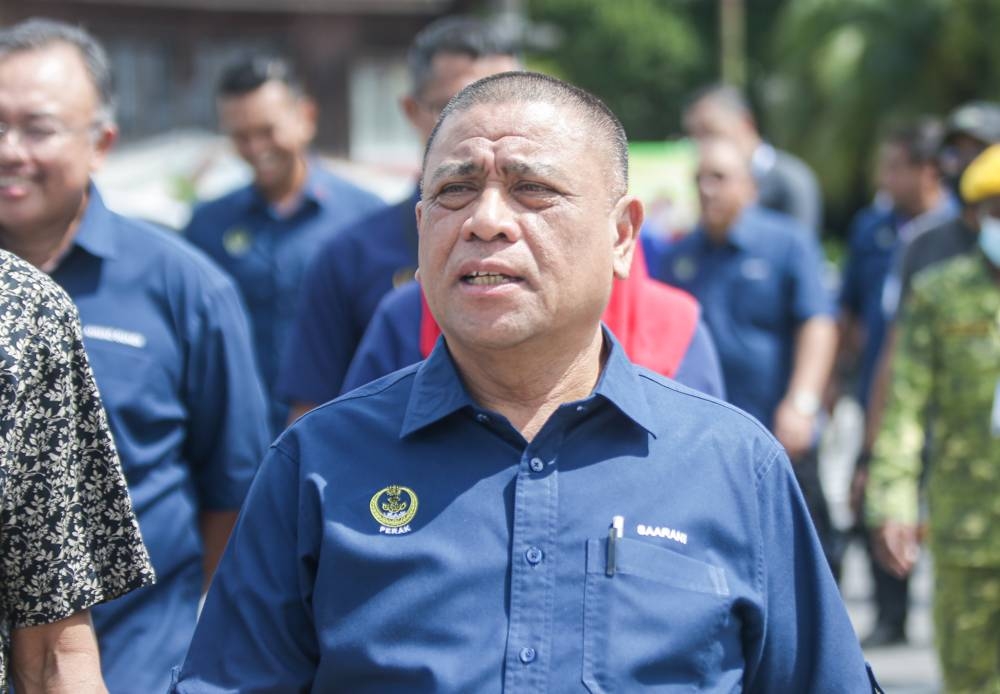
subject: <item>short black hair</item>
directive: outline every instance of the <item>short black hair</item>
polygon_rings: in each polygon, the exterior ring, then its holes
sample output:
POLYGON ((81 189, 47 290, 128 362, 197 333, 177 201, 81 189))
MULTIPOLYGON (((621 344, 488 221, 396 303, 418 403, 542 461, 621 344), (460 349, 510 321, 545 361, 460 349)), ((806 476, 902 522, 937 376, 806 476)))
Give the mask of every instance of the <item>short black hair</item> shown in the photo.
POLYGON ((430 24, 420 31, 414 39, 408 51, 407 61, 411 83, 411 94, 420 95, 432 77, 434 57, 440 54, 460 54, 476 59, 495 55, 514 56, 516 52, 514 42, 507 37, 493 24, 474 17, 456 15, 442 18, 430 24))
POLYGON ((576 110, 591 127, 592 132, 605 141, 612 153, 616 191, 624 195, 628 186, 628 142, 624 128, 615 114, 596 96, 567 82, 544 74, 526 71, 511 71, 492 75, 481 79, 467 86, 452 99, 441 114, 426 144, 422 168, 426 167, 428 154, 443 123, 453 114, 465 111, 482 104, 533 103, 546 103, 558 106, 567 106, 576 110))
POLYGON ((907 158, 912 165, 938 165, 938 157, 945 137, 945 127, 940 119, 930 116, 923 116, 897 124, 890 128, 883 139, 883 143, 898 146, 906 153, 907 158))
POLYGON ((109 60, 103 46, 85 29, 62 22, 40 18, 31 18, 5 29, 0 29, 0 59, 15 53, 39 50, 58 44, 69 45, 77 50, 98 96, 99 120, 111 124, 114 120, 115 102, 112 74, 109 60))
POLYGON ((286 58, 276 55, 265 54, 244 57, 230 64, 222 71, 217 85, 216 94, 220 97, 236 97, 245 95, 256 90, 266 83, 272 81, 283 83, 296 95, 304 95, 304 86, 290 61, 286 58))

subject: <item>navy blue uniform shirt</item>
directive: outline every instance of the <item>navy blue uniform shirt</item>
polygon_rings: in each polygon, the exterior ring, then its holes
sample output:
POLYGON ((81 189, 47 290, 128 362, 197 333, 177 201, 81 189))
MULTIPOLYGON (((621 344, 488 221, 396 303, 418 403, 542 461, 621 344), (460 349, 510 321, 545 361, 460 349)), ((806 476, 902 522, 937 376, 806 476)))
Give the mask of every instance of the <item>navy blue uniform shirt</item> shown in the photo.
MULTIPOLYGON (((391 292, 383 298, 370 322, 348 371, 342 389, 345 392, 423 359, 420 346, 421 302, 420 286, 415 281, 391 292)), ((715 397, 725 398, 721 369, 713 341, 705 324, 699 321, 682 360, 672 378, 684 385, 715 397)))
POLYGON ((157 575, 157 583, 92 609, 104 675, 111 694, 164 691, 170 682, 170 669, 182 659, 194 629, 203 574, 198 512, 205 510, 238 510, 268 443, 265 399, 255 370, 246 317, 237 290, 230 280, 205 257, 171 233, 115 214, 106 208, 92 185, 88 206, 69 252, 51 275, 74 300, 80 314, 87 354, 108 416, 143 537, 157 575))
POLYGON ((185 232, 186 238, 204 251, 234 278, 242 293, 250 315, 256 354, 266 389, 271 396, 272 434, 277 435, 284 427, 288 414, 287 406, 272 394, 297 306, 306 269, 323 244, 344 226, 385 206, 380 198, 337 177, 315 162, 310 162, 301 200, 294 210, 286 214, 278 214, 253 184, 196 207, 185 232))
POLYGON ((410 198, 356 223, 325 244, 307 272, 302 298, 279 379, 278 392, 288 402, 322 403, 339 395, 349 365, 380 299, 393 288, 412 280, 417 264, 417 234, 414 208, 420 196, 416 190, 410 198))
POLYGON ((369 384, 303 416, 273 445, 258 474, 208 597, 175 692, 352 692, 628 692, 632 691, 871 692, 863 656, 782 448, 758 422, 732 407, 631 364, 608 333, 609 355, 593 395, 559 407, 529 444, 503 417, 472 402, 442 339, 427 361, 369 384), (613 517, 622 516, 622 537, 608 540, 613 517))
POLYGON ((844 270, 839 301, 840 306, 855 316, 863 325, 864 339, 857 384, 857 397, 862 406, 866 407, 875 370, 886 332, 886 317, 882 307, 883 288, 897 253, 901 220, 893 211, 871 205, 859 211, 851 222, 847 261, 844 270))
POLYGON ((791 374, 796 333, 803 322, 815 316, 833 314, 832 302, 822 283, 823 269, 822 254, 815 237, 786 215, 754 206, 746 209, 731 229, 726 243, 714 244, 700 227, 665 250, 658 267, 651 270, 652 276, 689 292, 698 299, 719 353, 729 402, 745 410, 770 427, 775 409, 784 395, 791 374))

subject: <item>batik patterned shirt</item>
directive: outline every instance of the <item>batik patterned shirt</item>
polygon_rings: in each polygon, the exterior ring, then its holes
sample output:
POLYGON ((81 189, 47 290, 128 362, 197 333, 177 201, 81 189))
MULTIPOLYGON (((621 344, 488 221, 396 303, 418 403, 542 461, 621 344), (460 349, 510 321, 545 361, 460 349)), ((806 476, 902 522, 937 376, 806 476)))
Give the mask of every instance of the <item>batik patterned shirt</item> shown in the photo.
POLYGON ((12 630, 56 621, 154 581, 153 572, 136 522, 120 464, 86 355, 76 309, 61 289, 40 272, 6 252, 0 251, 0 692, 6 692, 12 630))

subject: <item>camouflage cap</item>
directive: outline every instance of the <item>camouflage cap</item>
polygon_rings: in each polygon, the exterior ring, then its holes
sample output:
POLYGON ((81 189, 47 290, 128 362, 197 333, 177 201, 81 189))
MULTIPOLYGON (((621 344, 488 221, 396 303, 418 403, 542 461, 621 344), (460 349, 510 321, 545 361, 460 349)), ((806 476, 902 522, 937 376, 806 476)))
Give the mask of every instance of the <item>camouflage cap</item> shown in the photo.
POLYGON ((991 197, 1000 196, 1000 144, 989 146, 969 164, 961 178, 960 185, 960 193, 965 203, 974 204, 991 197))
POLYGON ((966 135, 986 144, 1000 143, 1000 105, 985 101, 977 101, 964 104, 950 113, 946 121, 946 127, 944 141, 948 142, 958 135, 966 135))

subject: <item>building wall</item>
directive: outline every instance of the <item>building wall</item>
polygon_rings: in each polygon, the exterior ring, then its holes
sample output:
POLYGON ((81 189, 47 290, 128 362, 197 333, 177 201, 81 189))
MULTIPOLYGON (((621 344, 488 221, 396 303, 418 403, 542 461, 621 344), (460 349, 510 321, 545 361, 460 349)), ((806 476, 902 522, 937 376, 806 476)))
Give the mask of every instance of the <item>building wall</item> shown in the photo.
MULTIPOLYGON (((0 23, 8 24, 33 16, 45 16, 83 25, 105 44, 114 66, 119 104, 118 118, 124 139, 136 139, 176 128, 215 128, 213 89, 222 66, 236 57, 252 50, 273 50, 289 56, 297 65, 320 108, 321 120, 316 145, 330 154, 348 155, 351 144, 351 108, 349 98, 355 66, 375 62, 399 66, 404 59, 406 48, 417 31, 441 13, 440 4, 420 12, 386 14, 265 12, 232 12, 64 0, 34 0, 30 2, 0 3, 0 23)), ((399 94, 386 92, 384 108, 395 108, 399 94)), ((462 10, 475 3, 452 2, 447 9, 462 10)), ((284 2, 274 2, 275 7, 288 7, 284 2)), ((365 109, 379 108, 374 102, 365 109)))

